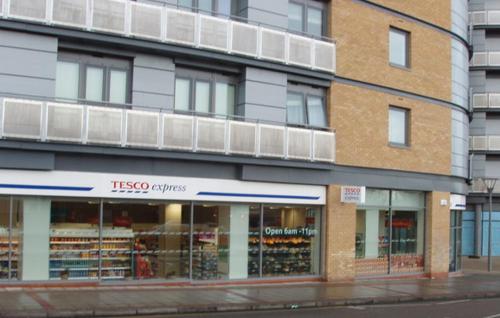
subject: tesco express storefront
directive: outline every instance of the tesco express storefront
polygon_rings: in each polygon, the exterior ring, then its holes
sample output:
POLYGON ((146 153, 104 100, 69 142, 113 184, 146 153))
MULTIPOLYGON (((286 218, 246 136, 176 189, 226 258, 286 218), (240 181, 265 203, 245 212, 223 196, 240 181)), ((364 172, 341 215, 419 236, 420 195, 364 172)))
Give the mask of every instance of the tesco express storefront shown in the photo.
POLYGON ((0 170, 0 281, 96 280, 107 281, 140 280, 188 281, 210 281, 273 278, 316 277, 321 275, 322 210, 325 203, 326 187, 299 185, 249 182, 230 180, 53 171, 0 170))

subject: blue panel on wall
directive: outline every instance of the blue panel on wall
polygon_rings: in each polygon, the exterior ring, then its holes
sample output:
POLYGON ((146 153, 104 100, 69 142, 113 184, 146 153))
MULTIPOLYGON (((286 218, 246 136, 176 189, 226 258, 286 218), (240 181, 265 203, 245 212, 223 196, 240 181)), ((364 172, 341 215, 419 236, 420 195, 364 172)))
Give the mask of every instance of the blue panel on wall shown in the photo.
POLYGON ((462 255, 467 256, 474 255, 474 236, 475 222, 470 220, 464 220, 463 222, 462 237, 462 255))
MULTIPOLYGON (((492 256, 500 256, 500 212, 493 212, 492 219, 492 229, 493 233, 492 240, 492 256)), ((483 232, 482 243, 482 255, 487 257, 488 253, 488 227, 489 213, 483 211, 483 217, 482 228, 483 232)))

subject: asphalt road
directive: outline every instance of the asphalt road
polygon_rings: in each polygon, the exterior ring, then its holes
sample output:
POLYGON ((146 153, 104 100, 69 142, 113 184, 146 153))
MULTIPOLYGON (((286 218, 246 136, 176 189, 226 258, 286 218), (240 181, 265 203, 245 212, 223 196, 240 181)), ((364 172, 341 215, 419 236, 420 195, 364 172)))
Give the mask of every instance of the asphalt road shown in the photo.
POLYGON ((159 316, 148 316, 151 318, 227 318, 233 317, 244 318, 262 318, 266 317, 279 318, 333 318, 408 318, 500 318, 500 299, 483 299, 479 300, 462 300, 438 302, 417 303, 386 305, 360 306, 327 308, 299 309, 290 310, 270 311, 242 312, 203 314, 194 314, 159 316))

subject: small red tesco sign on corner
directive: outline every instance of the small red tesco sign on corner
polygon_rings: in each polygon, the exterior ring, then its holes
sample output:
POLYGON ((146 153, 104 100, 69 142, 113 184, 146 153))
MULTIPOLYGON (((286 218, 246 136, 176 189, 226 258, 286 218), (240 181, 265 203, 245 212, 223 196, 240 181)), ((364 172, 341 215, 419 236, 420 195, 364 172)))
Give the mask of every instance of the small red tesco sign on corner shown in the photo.
POLYGON ((341 189, 341 202, 344 203, 351 203, 364 204, 365 202, 366 191, 366 187, 358 186, 342 186, 341 189))

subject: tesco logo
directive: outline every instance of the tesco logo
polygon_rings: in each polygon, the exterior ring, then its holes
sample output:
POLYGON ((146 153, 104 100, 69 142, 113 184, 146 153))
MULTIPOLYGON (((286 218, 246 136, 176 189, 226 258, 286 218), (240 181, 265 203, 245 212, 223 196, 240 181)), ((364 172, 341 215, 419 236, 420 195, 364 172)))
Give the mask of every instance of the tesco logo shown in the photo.
POLYGON ((175 192, 185 192, 187 188, 187 185, 167 184, 153 184, 148 182, 142 181, 111 181, 112 185, 112 189, 111 192, 128 193, 147 193, 151 191, 156 192, 164 193, 175 192))

